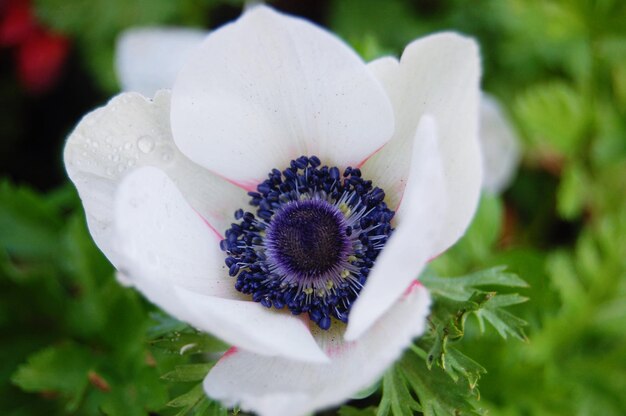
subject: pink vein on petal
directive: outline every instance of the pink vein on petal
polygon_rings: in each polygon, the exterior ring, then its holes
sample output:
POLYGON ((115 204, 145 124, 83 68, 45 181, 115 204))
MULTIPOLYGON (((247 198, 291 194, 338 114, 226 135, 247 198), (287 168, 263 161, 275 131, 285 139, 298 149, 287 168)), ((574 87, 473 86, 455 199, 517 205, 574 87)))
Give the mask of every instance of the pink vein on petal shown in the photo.
POLYGON ((240 181, 237 181, 224 176, 216 172, 212 171, 210 172, 226 181, 248 192, 252 192, 256 191, 257 186, 259 182, 249 181, 244 182, 240 181))
POLYGON ((356 167, 360 169, 368 160, 382 149, 386 144, 386 143, 382 145, 373 152, 365 157, 362 161, 357 164, 356 167))
POLYGON ((220 232, 205 218, 197 211, 194 208, 194 210, 196 213, 202 220, 218 238, 220 241, 224 239, 224 238, 220 232))

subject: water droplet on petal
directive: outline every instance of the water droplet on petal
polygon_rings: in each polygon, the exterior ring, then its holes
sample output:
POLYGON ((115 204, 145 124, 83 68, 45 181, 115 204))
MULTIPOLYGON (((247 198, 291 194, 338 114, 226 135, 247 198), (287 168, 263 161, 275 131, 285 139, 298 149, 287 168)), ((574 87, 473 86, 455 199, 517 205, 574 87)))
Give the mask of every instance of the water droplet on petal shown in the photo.
POLYGON ((141 136, 137 141, 137 146, 141 152, 146 153, 146 154, 151 152, 154 148, 155 144, 153 139, 149 136, 141 136))
POLYGON ((168 147, 167 147, 163 149, 161 153, 161 158, 163 162, 170 162, 173 158, 174 155, 172 149, 171 149, 168 147))

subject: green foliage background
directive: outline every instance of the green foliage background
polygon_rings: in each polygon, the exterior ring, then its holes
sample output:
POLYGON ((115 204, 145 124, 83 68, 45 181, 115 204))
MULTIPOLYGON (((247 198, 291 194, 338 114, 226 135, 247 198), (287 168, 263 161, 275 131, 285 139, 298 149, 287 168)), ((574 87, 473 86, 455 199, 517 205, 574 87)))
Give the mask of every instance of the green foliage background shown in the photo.
MULTIPOLYGON (((500 197, 484 195, 475 222, 461 242, 433 263, 422 279, 436 299, 429 335, 422 337, 384 377, 380 383, 347 405, 323 414, 356 415, 452 414, 531 415, 626 415, 626 94, 626 3, 620 0, 486 0, 482 1, 336 0, 323 3, 323 23, 355 47, 367 61, 386 54, 399 55, 406 44, 424 34, 450 28, 476 37, 481 44, 484 74, 483 88, 498 97, 522 139, 524 160, 512 187, 500 197)), ((5 180, 0 185, 0 413, 4 415, 72 414, 89 415, 224 415, 230 412, 204 397, 199 383, 225 345, 162 314, 132 290, 118 285, 110 265, 94 245, 85 227, 82 209, 71 185, 43 194, 5 180)), ((210 26, 218 14, 241 7, 237 1, 103 0, 37 0, 36 10, 41 21, 71 37, 84 66, 105 97, 118 91, 112 61, 115 36, 125 27, 150 24, 210 26)))

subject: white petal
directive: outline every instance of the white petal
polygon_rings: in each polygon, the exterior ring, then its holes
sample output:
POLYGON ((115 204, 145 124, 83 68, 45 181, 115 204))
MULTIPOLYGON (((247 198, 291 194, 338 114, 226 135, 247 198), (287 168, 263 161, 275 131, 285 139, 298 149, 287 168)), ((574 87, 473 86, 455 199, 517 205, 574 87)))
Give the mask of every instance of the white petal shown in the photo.
POLYGON ((480 137, 483 165, 483 189, 493 194, 497 194, 503 191, 511 182, 517 169, 520 159, 519 140, 514 130, 506 118, 502 109, 495 98, 483 93, 481 101, 480 116, 480 137))
POLYGON ((122 181, 116 192, 114 218, 114 242, 123 259, 119 267, 123 274, 132 282, 145 276, 150 280, 161 281, 205 294, 236 299, 242 298, 240 293, 235 290, 233 279, 228 276, 228 271, 224 263, 224 255, 219 248, 219 240, 199 214, 190 207, 172 181, 161 170, 151 167, 143 167, 132 172, 122 181))
POLYGON ((157 166, 168 174, 181 190, 191 205, 221 233, 229 226, 234 210, 248 204, 248 198, 241 189, 208 172, 192 162, 179 152, 172 141, 169 123, 170 92, 162 91, 151 101, 135 93, 122 94, 112 99, 106 106, 96 110, 84 117, 68 139, 64 153, 65 165, 70 178, 76 186, 84 206, 90 231, 96 243, 114 265, 118 264, 118 255, 111 245, 111 234, 113 217, 113 198, 120 181, 129 171, 142 166, 157 166))
POLYGON ((424 115, 418 127, 412 153, 411 169, 401 209, 398 213, 397 227, 377 259, 359 296, 351 310, 346 335, 346 340, 354 340, 360 337, 379 317, 383 315, 419 275, 431 256, 433 243, 437 240, 446 216, 446 203, 447 197, 441 155, 438 146, 434 120, 430 116, 424 115))
POLYGON ((262 5, 249 10, 237 21, 211 33, 180 73, 173 88, 172 125, 175 141, 186 155, 203 166, 249 188, 261 181, 273 167, 284 168, 291 159, 302 155, 317 155, 324 163, 345 166, 358 164, 390 138, 393 131, 393 115, 391 106, 383 89, 359 57, 335 36, 301 19, 282 15, 262 5))
POLYGON ((266 358, 241 350, 228 353, 214 366, 207 376, 204 383, 205 390, 210 397, 220 400, 228 406, 239 404, 243 410, 253 411, 263 416, 296 416, 305 415, 317 410, 340 404, 359 391, 368 387, 383 375, 385 370, 398 358, 414 337, 424 333, 430 302, 427 290, 419 284, 397 303, 357 342, 345 343, 340 331, 331 329, 325 333, 320 330, 320 342, 331 357, 331 362, 327 364, 305 364, 278 358, 266 358))
POLYGON ((224 256, 217 247, 215 236, 202 219, 187 203, 173 182, 162 171, 152 167, 143 167, 128 175, 120 185, 116 195, 115 208, 115 241, 120 249, 123 272, 150 300, 177 318, 212 333, 228 342, 261 354, 286 356, 295 359, 314 361, 327 361, 326 357, 316 344, 306 325, 297 317, 268 310, 258 303, 242 300, 243 296, 234 289, 234 279, 229 277, 223 263, 224 256))
POLYGON ((197 29, 181 28, 147 27, 143 28, 132 28, 125 31, 118 37, 115 52, 115 68, 123 91, 135 91, 151 98, 158 90, 171 88, 178 73, 184 62, 193 50, 198 47, 208 32, 197 29))
POLYGON ((329 361, 328 357, 317 345, 307 324, 301 319, 287 312, 267 308, 259 303, 251 301, 222 299, 214 298, 185 290, 177 289, 176 293, 189 310, 187 321, 200 330, 212 333, 219 337, 228 341, 233 344, 249 350, 251 344, 260 354, 285 357, 295 360, 322 363, 329 361))
POLYGON ((420 39, 407 46, 398 65, 389 58, 385 58, 383 63, 375 61, 369 66, 384 85, 393 104, 396 117, 396 130, 392 140, 362 166, 363 175, 371 179, 387 193, 390 206, 395 207, 399 204, 409 171, 411 148, 414 133, 421 116, 426 113, 433 115, 437 124, 450 205, 442 234, 434 248, 434 256, 444 251, 463 235, 476 209, 480 192, 482 170, 478 137, 480 64, 477 46, 473 40, 451 33, 442 33, 420 39))

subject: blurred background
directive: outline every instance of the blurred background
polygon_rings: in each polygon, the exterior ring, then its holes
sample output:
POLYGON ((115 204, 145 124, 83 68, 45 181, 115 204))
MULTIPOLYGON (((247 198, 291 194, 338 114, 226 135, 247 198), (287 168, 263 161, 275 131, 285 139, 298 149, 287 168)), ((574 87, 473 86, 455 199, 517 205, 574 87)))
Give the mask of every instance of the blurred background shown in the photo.
MULTIPOLYGON (((510 309, 527 323, 522 336, 505 340, 495 332, 470 326, 458 348, 486 368, 476 387, 477 408, 493 415, 625 415, 626 409, 626 2, 620 0, 325 0, 315 1, 281 0, 268 2, 276 8, 311 20, 337 33, 368 61, 389 54, 398 56, 411 40, 434 31, 453 30, 476 37, 482 48, 484 90, 496 98, 519 141, 522 159, 508 188, 484 194, 474 225, 461 242, 432 266, 440 275, 453 276, 502 264, 528 282, 530 287, 519 292, 530 300, 510 309)), ((146 26, 173 26, 212 29, 240 16, 243 2, 234 0, 0 0, 0 415, 94 414, 121 415, 227 414, 217 404, 203 399, 196 386, 202 375, 176 374, 176 366, 195 362, 194 353, 218 351, 224 346, 208 337, 181 358, 178 350, 196 335, 151 307, 137 293, 116 283, 111 266, 94 246, 85 227, 82 209, 62 167, 62 149, 67 135, 86 112, 105 103, 121 89, 114 63, 116 40, 125 29, 146 26)), ((376 415, 377 392, 365 402, 357 402, 327 414, 376 415)))

